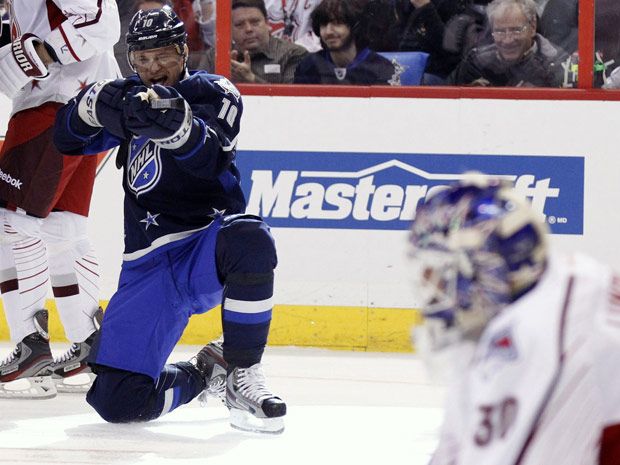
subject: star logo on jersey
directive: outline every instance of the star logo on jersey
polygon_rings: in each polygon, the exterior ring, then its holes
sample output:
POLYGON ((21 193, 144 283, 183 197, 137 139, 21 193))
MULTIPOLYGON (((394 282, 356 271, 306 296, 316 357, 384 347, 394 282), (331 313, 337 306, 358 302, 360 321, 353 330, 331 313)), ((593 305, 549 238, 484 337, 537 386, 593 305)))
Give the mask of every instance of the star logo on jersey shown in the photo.
POLYGON ((397 61, 395 59, 391 61, 394 68, 394 73, 391 78, 388 82, 388 84, 395 86, 400 86, 401 84, 401 75, 410 67, 401 64, 397 61))
POLYGON ((238 101, 240 97, 240 93, 237 89, 232 82, 225 78, 221 78, 214 82, 223 90, 226 95, 231 95, 238 101))
POLYGON ((156 219, 159 215, 159 213, 153 215, 148 210, 147 213, 147 217, 139 221, 142 223, 145 223, 145 230, 148 230, 148 227, 152 225, 156 226, 160 226, 159 225, 156 220, 156 219))
POLYGON ((32 81, 31 82, 31 90, 38 89, 40 89, 40 82, 38 80, 34 80, 32 81))
POLYGON ((211 214, 207 215, 215 220, 216 219, 224 216, 226 210, 225 209, 221 210, 219 210, 215 208, 213 208, 213 212, 211 214))
POLYGON ((78 92, 82 90, 87 87, 88 83, 87 80, 81 81, 83 80, 78 79, 78 84, 79 82, 78 88, 75 90, 78 92))

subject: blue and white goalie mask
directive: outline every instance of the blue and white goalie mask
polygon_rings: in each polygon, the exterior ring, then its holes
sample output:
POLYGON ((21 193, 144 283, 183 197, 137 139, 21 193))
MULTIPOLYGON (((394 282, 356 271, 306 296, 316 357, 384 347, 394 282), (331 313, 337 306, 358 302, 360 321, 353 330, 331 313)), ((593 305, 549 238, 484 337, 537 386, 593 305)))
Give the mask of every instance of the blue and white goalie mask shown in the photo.
POLYGON ((474 174, 436 194, 418 209, 410 236, 414 294, 415 302, 422 308, 425 319, 425 350, 437 351, 461 341, 477 341, 489 320, 536 284, 545 267, 547 250, 546 245, 547 228, 541 218, 532 210, 527 200, 518 196, 511 185, 497 179, 478 174, 474 174))

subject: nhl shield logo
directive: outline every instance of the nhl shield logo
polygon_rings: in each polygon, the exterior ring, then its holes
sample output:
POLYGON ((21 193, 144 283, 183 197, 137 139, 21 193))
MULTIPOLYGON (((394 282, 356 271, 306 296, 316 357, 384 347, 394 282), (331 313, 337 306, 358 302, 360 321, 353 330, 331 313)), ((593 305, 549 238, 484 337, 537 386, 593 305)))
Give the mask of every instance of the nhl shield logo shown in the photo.
POLYGON ((152 189, 157 183, 161 176, 161 169, 160 148, 146 137, 140 136, 133 139, 130 147, 126 173, 128 186, 137 196, 152 189))

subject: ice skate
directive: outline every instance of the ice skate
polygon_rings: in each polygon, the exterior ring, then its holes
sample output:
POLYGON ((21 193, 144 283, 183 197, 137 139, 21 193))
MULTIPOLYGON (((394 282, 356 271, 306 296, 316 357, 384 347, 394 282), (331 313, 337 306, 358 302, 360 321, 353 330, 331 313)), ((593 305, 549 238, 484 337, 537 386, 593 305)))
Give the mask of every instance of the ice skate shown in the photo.
POLYGON ((284 423, 283 418, 286 413, 286 405, 284 401, 270 392, 265 385, 265 378, 260 364, 256 364, 248 368, 237 367, 228 373, 226 387, 226 403, 230 411, 230 422, 232 427, 245 431, 276 434, 281 433, 284 429, 284 423))
POLYGON ((91 370, 87 363, 91 347, 99 330, 103 316, 103 312, 100 306, 93 316, 93 321, 95 326, 95 330, 85 341, 78 343, 73 343, 67 351, 53 361, 49 368, 54 383, 58 392, 69 393, 83 393, 89 390, 96 375, 91 370))
POLYGON ((53 360, 49 345, 48 322, 48 315, 46 310, 40 310, 34 316, 34 321, 37 331, 25 337, 8 357, 0 363, 0 398, 46 399, 55 397, 57 392, 48 370, 53 360))
POLYGON ((205 388, 198 397, 199 402, 204 406, 206 404, 209 397, 218 398, 225 403, 227 364, 223 357, 222 338, 205 345, 192 361, 196 367, 205 377, 207 383, 205 388))

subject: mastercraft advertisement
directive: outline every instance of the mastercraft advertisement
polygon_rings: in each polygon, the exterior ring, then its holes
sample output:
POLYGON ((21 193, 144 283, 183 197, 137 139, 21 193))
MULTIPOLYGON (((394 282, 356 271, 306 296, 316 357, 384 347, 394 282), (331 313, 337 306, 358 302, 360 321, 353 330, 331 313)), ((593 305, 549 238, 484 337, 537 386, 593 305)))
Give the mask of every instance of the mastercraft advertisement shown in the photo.
POLYGON ((415 215, 416 207, 435 191, 464 176, 465 172, 474 171, 503 178, 513 183, 517 192, 530 200, 535 210, 543 215, 554 234, 582 234, 584 217, 584 158, 556 156, 408 154, 398 153, 346 153, 259 151, 239 151, 237 163, 242 175, 242 184, 248 198, 248 213, 260 215, 274 227, 397 230, 407 229, 415 215))

